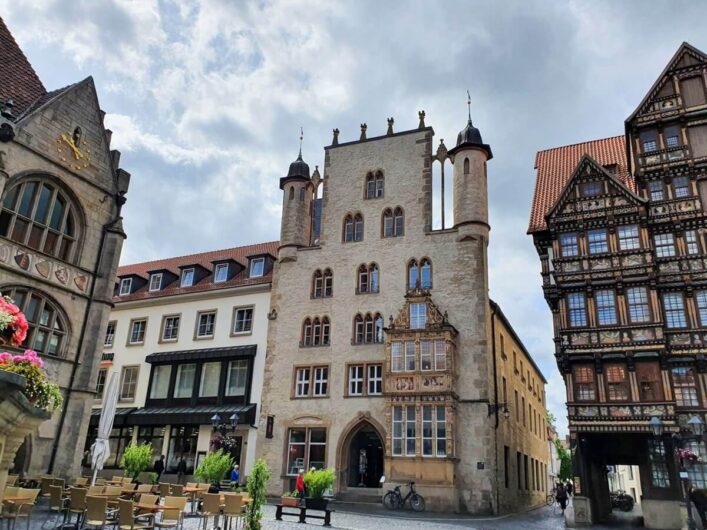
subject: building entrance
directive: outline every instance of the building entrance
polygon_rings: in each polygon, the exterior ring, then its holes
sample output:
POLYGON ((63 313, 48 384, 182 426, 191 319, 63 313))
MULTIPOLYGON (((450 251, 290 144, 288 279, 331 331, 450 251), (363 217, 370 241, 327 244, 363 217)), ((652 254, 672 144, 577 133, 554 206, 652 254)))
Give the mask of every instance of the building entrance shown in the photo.
POLYGON ((352 487, 361 487, 376 488, 380 487, 380 478, 383 474, 384 458, 383 443, 377 432, 371 425, 366 423, 352 434, 348 449, 347 486, 352 487))

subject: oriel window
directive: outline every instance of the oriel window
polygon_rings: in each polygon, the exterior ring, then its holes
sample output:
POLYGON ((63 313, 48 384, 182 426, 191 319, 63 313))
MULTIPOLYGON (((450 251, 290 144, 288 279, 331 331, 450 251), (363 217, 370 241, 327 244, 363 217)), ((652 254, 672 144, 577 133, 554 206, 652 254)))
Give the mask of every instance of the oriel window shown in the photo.
POLYGON ((633 287, 626 290, 626 297, 628 308, 629 316, 631 323, 638 323, 649 322, 651 318, 650 308, 647 291, 647 287, 633 287))
POLYGON ((682 198, 687 197, 691 195, 690 190, 690 181, 688 177, 684 176, 676 177, 672 181, 674 196, 676 198, 682 198))
POLYGON ((659 234, 654 235, 655 252, 657 257, 670 257, 675 256, 675 244, 674 237, 672 233, 663 233, 659 234))
POLYGON ((669 328, 683 328, 687 326, 683 295, 680 293, 665 293, 663 296, 663 301, 666 326, 669 328))
POLYGON ((606 230, 602 229, 597 230, 591 230, 587 232, 589 251, 590 254, 595 254, 608 252, 608 243, 606 230))
POLYGON ((560 248, 562 257, 569 257, 578 256, 578 239, 576 233, 565 233, 560 235, 560 248))
POLYGON ((698 311, 700 323, 701 327, 707 327, 707 291, 703 290, 695 292, 695 299, 698 311))
POLYGON ((638 226, 634 225, 629 226, 620 226, 618 229, 618 238, 620 250, 632 250, 640 248, 639 233, 638 226))
POLYGON ((613 290, 602 290, 595 293, 595 301, 597 313, 597 320, 599 325, 615 325, 617 322, 615 295, 613 290))
POLYGON ((584 293, 569 293, 566 298, 568 310, 569 324, 572 327, 582 327, 587 325, 587 320, 585 298, 584 293))

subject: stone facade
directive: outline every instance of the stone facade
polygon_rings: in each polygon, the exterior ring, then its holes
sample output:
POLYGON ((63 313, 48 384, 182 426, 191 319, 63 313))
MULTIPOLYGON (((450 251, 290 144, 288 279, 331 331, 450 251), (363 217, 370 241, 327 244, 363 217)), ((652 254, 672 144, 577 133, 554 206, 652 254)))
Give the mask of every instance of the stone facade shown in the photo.
MULTIPOLYGON (((100 344, 108 317, 120 253, 124 237, 120 212, 129 183, 129 174, 118 167, 120 153, 110 150, 110 131, 105 129, 93 79, 88 79, 48 94, 40 84, 35 88, 41 96, 25 108, 17 108, 7 99, 2 102, 0 157, 0 195, 3 199, 0 216, 0 291, 15 298, 32 323, 25 347, 38 350, 44 359, 49 379, 59 384, 65 395, 65 407, 40 427, 38 436, 30 442, 27 459, 19 465, 31 474, 50 472, 62 475, 78 475, 82 448, 94 395, 95 379, 101 355, 100 344)), ((17 48, 0 20, 0 54, 18 54, 17 48)), ((5 79, 18 75, 15 63, 3 75, 5 79)))
MULTIPOLYGON (((449 155, 443 145, 433 156, 433 130, 422 123, 419 129, 367 139, 338 145, 338 138, 326 149, 323 180, 298 158, 280 183, 284 201, 279 259, 275 265, 261 419, 257 450, 274 472, 267 488, 272 495, 293 489, 298 468, 325 467, 337 469, 335 493, 343 496, 369 492, 379 495, 378 478, 385 474, 387 486, 415 481, 418 491, 426 497, 428 509, 490 514, 535 502, 530 496, 501 502, 503 445, 520 445, 502 440, 529 437, 529 433, 497 430, 493 411, 497 402, 492 334, 493 307, 488 298, 486 162, 492 154, 470 122, 449 155), (432 231, 432 164, 439 155, 454 159, 454 227, 432 231), (321 232, 311 233, 314 200, 321 200, 321 232), (319 289, 318 274, 332 282, 319 289), (316 199, 320 183, 324 183, 320 199, 316 199)), ((546 462, 542 450, 534 458, 546 462)))

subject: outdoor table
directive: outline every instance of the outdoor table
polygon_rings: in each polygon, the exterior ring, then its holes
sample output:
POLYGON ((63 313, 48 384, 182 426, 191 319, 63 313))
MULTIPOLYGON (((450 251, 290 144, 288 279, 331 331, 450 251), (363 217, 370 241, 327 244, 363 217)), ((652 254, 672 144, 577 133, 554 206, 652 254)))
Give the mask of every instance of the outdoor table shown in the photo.
POLYGON ((189 494, 191 507, 191 511, 185 514, 189 516, 193 516, 197 514, 195 509, 196 497, 197 492, 204 492, 208 491, 209 487, 185 487, 183 490, 184 493, 189 494))
POLYGON ((142 510, 155 512, 166 509, 164 505, 144 503, 134 503, 134 508, 142 510))
POLYGON ((26 496, 3 496, 1 500, 3 501, 1 502, 17 502, 23 500, 29 500, 30 498, 26 496))

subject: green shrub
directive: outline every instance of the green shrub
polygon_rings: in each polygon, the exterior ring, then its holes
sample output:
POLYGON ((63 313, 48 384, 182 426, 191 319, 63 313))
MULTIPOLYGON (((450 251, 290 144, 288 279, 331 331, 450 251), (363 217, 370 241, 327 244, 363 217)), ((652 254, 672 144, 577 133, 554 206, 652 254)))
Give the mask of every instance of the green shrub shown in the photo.
POLYGON ((233 458, 222 450, 217 450, 219 451, 208 453, 193 475, 204 482, 213 483, 217 483, 222 480, 233 466, 233 458))
POLYGON ((272 474, 264 460, 259 459, 248 476, 246 487, 249 495, 252 499, 252 503, 247 506, 245 514, 245 530, 262 530, 262 513, 261 506, 266 502, 265 492, 267 482, 272 474))
POLYGON ((121 460, 120 467, 125 470, 125 475, 134 479, 141 473, 150 467, 152 456, 152 447, 150 443, 138 444, 131 442, 125 449, 121 460))
POLYGON ((333 486, 335 479, 335 471, 332 469, 323 469, 319 470, 311 470, 304 474, 304 480, 307 490, 307 495, 312 498, 323 498, 324 494, 333 486))

